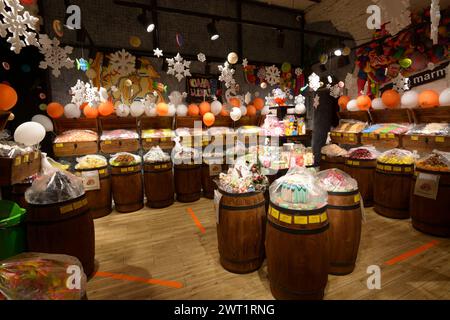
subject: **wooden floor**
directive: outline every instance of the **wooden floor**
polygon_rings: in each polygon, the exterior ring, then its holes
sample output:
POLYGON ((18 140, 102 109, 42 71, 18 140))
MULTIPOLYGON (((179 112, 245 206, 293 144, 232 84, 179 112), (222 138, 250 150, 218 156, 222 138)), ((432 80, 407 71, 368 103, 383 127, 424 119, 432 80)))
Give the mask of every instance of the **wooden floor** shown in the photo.
MULTIPOLYGON (((96 258, 100 272, 126 275, 126 279, 113 279, 103 275, 94 277, 88 283, 88 297, 92 300, 100 299, 129 300, 140 299, 273 299, 269 287, 266 264, 257 272, 247 275, 235 275, 224 270, 219 262, 215 221, 215 214, 212 201, 203 199, 199 202, 189 205, 177 203, 169 208, 160 210, 146 209, 130 214, 120 214, 116 213, 96 221, 96 258), (164 285, 143 283, 145 279, 155 279, 182 283, 182 288, 168 287, 164 285), (192 209, 205 229, 205 233, 201 232, 188 212, 188 207, 192 209)), ((325 299, 450 299, 450 239, 436 238, 422 234, 411 227, 410 221, 399 221, 387 219, 379 216, 370 209, 365 213, 360 251, 356 269, 352 275, 340 277, 330 276, 325 299), (368 290, 367 285, 367 268, 371 265, 380 265, 382 286, 381 290, 368 290), (427 250, 392 266, 385 265, 386 261, 429 243, 436 239, 438 243, 427 250)))

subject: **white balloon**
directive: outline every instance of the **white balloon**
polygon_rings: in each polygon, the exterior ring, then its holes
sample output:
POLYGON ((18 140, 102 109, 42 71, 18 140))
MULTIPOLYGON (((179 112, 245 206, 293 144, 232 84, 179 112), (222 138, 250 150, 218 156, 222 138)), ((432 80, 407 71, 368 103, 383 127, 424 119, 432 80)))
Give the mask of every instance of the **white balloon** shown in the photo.
MULTIPOLYGON (((381 98, 377 98, 372 101, 372 108, 375 110, 381 110, 386 109, 386 107, 383 102, 381 98)), ((347 108, 348 110, 348 105, 347 108)))
POLYGON ((299 104, 295 106, 295 113, 298 114, 305 114, 306 112, 306 106, 303 104, 299 104))
POLYGON ((444 90, 440 95, 439 102, 440 100, 440 106, 450 106, 450 88, 448 88, 444 90))
POLYGON ((139 101, 134 101, 131 106, 130 108, 130 112, 133 117, 139 117, 143 115, 145 111, 145 107, 143 102, 139 101))
POLYGON ((270 112, 270 108, 269 106, 265 106, 261 111, 261 114, 264 115, 268 115, 270 112))
POLYGON ((182 104, 183 96, 179 91, 173 91, 169 96, 170 103, 175 104, 173 105, 178 105, 182 104))
POLYGON ((188 107, 185 105, 181 104, 177 106, 176 114, 179 116, 183 117, 187 116, 188 111, 188 107))
POLYGON ((127 105, 123 104, 120 104, 120 105, 116 107, 116 112, 117 116, 122 117, 128 117, 130 113, 130 109, 127 105))
POLYGON ((101 87, 99 90, 99 91, 101 102, 105 102, 108 101, 109 97, 108 92, 105 88, 101 87))
POLYGON ((352 101, 351 99, 347 105, 348 112, 349 111, 359 111, 359 108, 358 108, 356 99, 353 99, 352 101))
POLYGON ((241 114, 242 116, 246 116, 247 114, 247 107, 243 106, 240 107, 241 114))
POLYGON ((241 109, 236 107, 234 107, 231 112, 230 115, 231 119, 234 121, 238 121, 240 120, 242 116, 241 109))
POLYGON ((412 91, 405 92, 401 98, 401 104, 402 108, 417 108, 419 105, 419 95, 416 91, 410 90, 412 91))
POLYGON ((144 106, 144 111, 146 116, 151 117, 157 116, 156 115, 156 104, 152 103, 146 103, 144 106))
POLYGON ((211 104, 211 112, 216 116, 220 114, 222 110, 223 106, 221 102, 219 101, 213 101, 211 104))
POLYGON ((174 104, 170 103, 168 106, 168 115, 169 117, 173 117, 174 116, 176 112, 176 108, 174 104))
POLYGON ((33 146, 39 144, 45 137, 46 133, 46 129, 42 124, 35 122, 27 122, 22 124, 15 130, 14 135, 14 140, 19 143, 21 143, 27 146, 33 146))
POLYGON ((64 114, 66 118, 71 119, 77 119, 81 117, 81 110, 77 105, 73 104, 67 104, 64 108, 64 114))
POLYGON ((44 128, 45 128, 46 132, 52 132, 54 129, 53 123, 51 119, 48 117, 44 115, 36 115, 32 117, 31 121, 34 122, 41 124, 44 128))

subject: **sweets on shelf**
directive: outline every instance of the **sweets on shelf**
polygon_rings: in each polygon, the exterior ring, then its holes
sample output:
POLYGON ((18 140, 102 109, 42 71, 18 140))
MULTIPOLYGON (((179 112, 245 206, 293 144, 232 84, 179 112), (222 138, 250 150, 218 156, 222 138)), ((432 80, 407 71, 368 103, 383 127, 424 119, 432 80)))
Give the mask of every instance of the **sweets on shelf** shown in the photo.
POLYGON ((364 146, 366 147, 361 147, 350 149, 347 156, 349 159, 358 160, 376 160, 380 153, 372 146, 364 146))
POLYGON ((111 166, 116 167, 120 167, 133 166, 137 165, 141 163, 141 158, 138 156, 130 153, 122 152, 124 153, 119 153, 112 156, 109 162, 111 166))
POLYGON ((407 134, 410 135, 426 135, 445 136, 449 136, 450 134, 450 124, 446 123, 430 123, 428 124, 421 124, 417 125, 410 130, 409 130, 407 134))
POLYGON ((348 151, 335 144, 330 144, 325 146, 321 149, 321 153, 329 157, 345 157, 348 155, 348 151))
POLYGON ((334 132, 347 133, 359 133, 363 131, 367 126, 368 124, 365 122, 353 120, 349 120, 345 119, 341 120, 339 126, 333 130, 334 132))
POLYGON ((156 163, 169 162, 171 159, 170 155, 162 150, 158 145, 157 147, 153 147, 145 156, 144 154, 144 162, 147 163, 156 163))
POLYGON ((229 169, 227 173, 221 173, 217 182, 219 189, 225 192, 233 194, 238 194, 256 192, 264 192, 269 184, 267 177, 261 174, 259 170, 256 165, 250 164, 246 164, 241 158, 233 167, 229 169))
POLYGON ((96 169, 105 167, 109 164, 108 163, 105 157, 98 155, 89 155, 76 159, 77 163, 75 167, 76 170, 81 170, 96 169))
POLYGON ((11 158, 16 158, 14 157, 25 155, 35 151, 32 147, 28 147, 19 143, 18 143, 11 141, 0 141, 0 157, 11 158))
POLYGON ((432 153, 422 158, 416 162, 416 167, 420 169, 431 171, 442 172, 450 172, 450 153, 434 150, 432 153))
POLYGON ((144 139, 172 139, 174 136, 174 132, 170 129, 149 129, 147 130, 142 130, 142 135, 140 136, 144 139))
POLYGON ((407 150, 399 149, 393 149, 385 152, 380 155, 377 159, 379 163, 387 164, 400 165, 410 165, 414 164, 415 159, 415 155, 411 152, 407 150))
POLYGON ((117 130, 103 131, 102 135, 100 139, 102 141, 122 140, 133 139, 139 139, 139 135, 136 131, 123 129, 119 129, 117 130))
POLYGON ((82 142, 94 142, 98 140, 98 134, 95 132, 91 130, 70 130, 64 132, 60 135, 56 137, 54 143, 61 143, 82 142))
POLYGON ((376 124, 371 126, 367 128, 362 131, 363 134, 403 134, 407 132, 411 129, 411 125, 399 124, 391 123, 389 124, 376 124))
POLYGON ((339 192, 343 193, 358 190, 358 186, 357 181, 352 178, 346 173, 338 169, 334 168, 333 169, 325 170, 318 173, 317 176, 320 182, 323 186, 323 188, 329 192, 339 192))

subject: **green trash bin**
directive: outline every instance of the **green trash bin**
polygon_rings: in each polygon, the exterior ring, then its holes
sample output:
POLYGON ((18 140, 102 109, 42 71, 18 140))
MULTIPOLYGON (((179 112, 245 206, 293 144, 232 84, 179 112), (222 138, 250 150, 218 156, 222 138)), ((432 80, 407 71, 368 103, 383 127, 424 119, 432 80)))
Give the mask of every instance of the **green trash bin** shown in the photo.
POLYGON ((21 208, 15 203, 10 201, 0 200, 0 260, 6 259, 22 253, 26 251, 27 242, 26 235, 26 231, 24 222, 26 215, 26 210, 21 208))

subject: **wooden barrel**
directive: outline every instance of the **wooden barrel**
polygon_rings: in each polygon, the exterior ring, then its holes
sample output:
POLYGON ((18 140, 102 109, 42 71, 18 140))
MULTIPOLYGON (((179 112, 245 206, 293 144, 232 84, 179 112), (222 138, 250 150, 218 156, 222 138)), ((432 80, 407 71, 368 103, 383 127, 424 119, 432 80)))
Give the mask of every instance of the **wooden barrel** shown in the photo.
POLYGON ((410 211, 414 228, 424 233, 442 237, 450 237, 450 173, 427 171, 422 169, 416 168, 416 172, 413 178, 411 189, 411 194, 410 211), (431 199, 415 195, 414 192, 417 176, 419 173, 423 173, 436 175, 440 175, 439 182, 439 187, 436 200, 431 199))
POLYGON ((216 184, 214 183, 214 179, 216 179, 223 170, 223 157, 218 158, 205 158, 203 162, 202 169, 201 182, 202 184, 203 196, 208 199, 214 199, 214 192, 216 188, 216 184))
POLYGON ((329 273, 335 275, 346 275, 352 273, 354 269, 358 253, 361 238, 362 218, 362 214, 360 202, 360 195, 358 190, 350 192, 328 192, 328 207, 327 211, 330 225, 329 233, 330 239, 330 266, 329 273))
POLYGON ((345 164, 345 158, 343 157, 332 157, 325 155, 322 154, 320 164, 320 170, 322 171, 335 168, 343 171, 346 172, 347 168, 345 164))
POLYGON ((144 202, 143 179, 141 169, 141 164, 131 166, 127 166, 111 167, 112 179, 112 192, 116 210, 121 213, 128 213, 138 211, 144 207, 144 202))
POLYGON ((20 184, 16 184, 12 186, 11 195, 11 200, 16 203, 22 208, 28 210, 29 206, 25 199, 25 193, 27 189, 31 187, 32 183, 22 183, 20 184))
POLYGON ((374 182, 375 178, 376 160, 346 160, 346 172, 354 178, 358 183, 359 190, 364 202, 365 207, 373 207, 374 182))
POLYGON ((266 234, 266 252, 269 278, 272 294, 276 299, 287 300, 319 300, 323 298, 328 279, 329 259, 329 226, 326 207, 317 210, 305 211, 290 210, 278 207, 271 202, 271 206, 269 210, 266 234))
POLYGON ((78 258, 82 264, 85 273, 89 276, 94 272, 95 266, 94 260, 95 256, 95 235, 93 219, 89 208, 87 196, 83 195, 82 197, 61 203, 45 205, 37 205, 29 204, 30 209, 27 215, 27 234, 28 248, 30 252, 35 252, 70 255, 78 258))
POLYGON ((112 203, 111 180, 111 176, 109 170, 107 166, 96 169, 90 169, 76 170, 76 176, 82 176, 83 172, 98 171, 100 184, 100 189, 96 190, 86 191, 88 202, 93 219, 96 219, 104 217, 108 215, 112 212, 112 203))
POLYGON ((174 202, 174 195, 173 168, 172 163, 170 161, 162 163, 148 163, 144 164, 144 175, 145 191, 147 199, 147 206, 151 208, 163 208, 171 206, 174 202))
POLYGON ((175 188, 176 193, 177 201, 187 203, 198 201, 201 197, 201 178, 202 174, 201 165, 193 164, 180 164, 174 166, 174 170, 175 188))
POLYGON ((374 210, 379 214, 386 217, 396 219, 409 219, 410 217, 409 209, 410 195, 406 190, 410 190, 412 178, 414 170, 414 165, 396 165, 386 164, 378 162, 375 174, 374 187, 374 210))
POLYGON ((222 195, 220 203, 217 225, 218 245, 220 256, 220 261, 223 267, 227 270, 234 273, 241 274, 249 273, 259 269, 264 261, 264 245, 266 221, 266 215, 264 193, 231 194, 221 191, 222 195))

